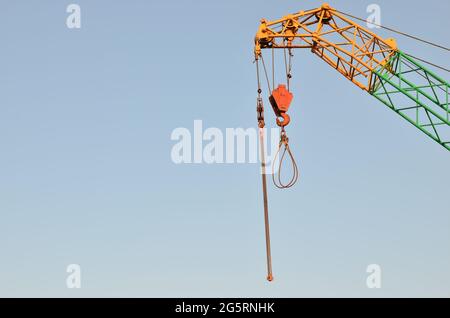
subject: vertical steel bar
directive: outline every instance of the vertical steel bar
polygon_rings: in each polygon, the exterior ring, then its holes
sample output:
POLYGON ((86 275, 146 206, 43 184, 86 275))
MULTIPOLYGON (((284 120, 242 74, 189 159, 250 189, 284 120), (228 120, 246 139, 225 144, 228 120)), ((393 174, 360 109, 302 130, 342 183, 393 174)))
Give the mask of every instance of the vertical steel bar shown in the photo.
POLYGON ((265 150, 264 143, 264 128, 260 126, 259 130, 260 148, 261 164, 261 168, 263 195, 264 211, 265 231, 266 245, 267 267, 267 281, 273 281, 272 264, 271 255, 270 232, 269 222, 268 201, 267 189, 266 170, 265 150))

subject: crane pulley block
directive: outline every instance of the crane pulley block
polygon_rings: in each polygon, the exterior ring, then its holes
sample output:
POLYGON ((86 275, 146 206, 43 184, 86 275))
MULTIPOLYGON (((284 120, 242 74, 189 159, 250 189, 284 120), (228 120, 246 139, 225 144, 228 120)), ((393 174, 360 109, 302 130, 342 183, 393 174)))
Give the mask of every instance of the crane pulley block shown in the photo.
POLYGON ((290 121, 290 117, 286 113, 288 110, 293 99, 293 94, 287 90, 285 84, 280 84, 276 89, 272 91, 272 95, 269 98, 271 104, 274 112, 277 118, 277 126, 284 127, 288 125, 290 121), (280 117, 283 118, 283 122, 279 120, 280 117))

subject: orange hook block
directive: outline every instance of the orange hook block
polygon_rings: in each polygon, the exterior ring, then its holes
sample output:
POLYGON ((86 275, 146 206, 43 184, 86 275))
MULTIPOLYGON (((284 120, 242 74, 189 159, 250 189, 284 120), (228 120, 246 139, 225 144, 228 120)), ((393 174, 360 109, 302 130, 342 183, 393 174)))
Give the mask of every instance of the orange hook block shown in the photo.
POLYGON ((272 94, 269 98, 271 104, 275 114, 277 117, 277 122, 278 126, 283 127, 287 126, 290 121, 290 117, 286 113, 288 110, 293 99, 293 94, 287 90, 285 85, 281 84, 276 88, 278 89, 273 90, 272 94), (283 118, 283 121, 280 121, 279 118, 283 118))

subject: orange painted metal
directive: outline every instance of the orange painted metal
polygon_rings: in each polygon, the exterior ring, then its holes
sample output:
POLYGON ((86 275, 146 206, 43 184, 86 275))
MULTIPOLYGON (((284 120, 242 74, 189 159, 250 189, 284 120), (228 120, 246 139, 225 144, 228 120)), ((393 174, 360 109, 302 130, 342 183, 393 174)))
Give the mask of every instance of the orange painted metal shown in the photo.
POLYGON ((293 99, 293 94, 287 90, 285 84, 280 84, 277 89, 273 90, 272 94, 269 98, 271 104, 277 118, 277 125, 281 127, 287 126, 290 122, 290 117, 286 113, 289 109, 291 103, 293 99), (279 118, 283 118, 282 122, 279 118))
POLYGON ((255 37, 255 58, 259 59, 262 53, 262 49, 284 49, 309 48, 314 53, 363 90, 370 91, 374 82, 374 70, 380 67, 387 68, 390 60, 397 51, 396 41, 390 38, 384 39, 342 15, 339 11, 325 3, 320 7, 312 10, 295 13, 274 21, 261 20, 261 24, 255 37))

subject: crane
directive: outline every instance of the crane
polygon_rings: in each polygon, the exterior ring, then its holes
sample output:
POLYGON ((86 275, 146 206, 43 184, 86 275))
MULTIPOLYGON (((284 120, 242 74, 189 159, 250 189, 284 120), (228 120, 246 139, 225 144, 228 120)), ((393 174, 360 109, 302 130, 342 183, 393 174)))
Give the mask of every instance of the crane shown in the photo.
MULTIPOLYGON (((277 182, 272 169, 272 177, 277 188, 288 188, 294 185, 299 175, 297 165, 290 150, 285 128, 290 122, 288 112, 293 96, 290 85, 293 49, 308 49, 358 87, 374 97, 450 152, 450 128, 449 83, 424 66, 421 62, 427 63, 445 70, 450 71, 399 50, 395 39, 391 38, 384 39, 366 28, 356 23, 352 19, 364 20, 338 10, 325 3, 321 7, 288 15, 273 21, 262 20, 255 37, 254 50, 258 83, 257 112, 260 141, 260 152, 262 172, 267 265, 267 280, 273 281, 270 240, 264 140, 264 129, 265 125, 261 78, 265 76, 268 86, 269 100, 276 117, 276 123, 281 128, 279 153, 284 146, 281 157, 282 161, 287 153, 293 164, 293 177, 288 183, 282 184, 279 173, 277 182), (265 49, 272 50, 272 70, 274 74, 274 50, 283 50, 286 78, 286 84, 280 84, 276 89, 273 73, 271 86, 263 53, 265 49)), ((403 33, 397 32, 449 51, 450 49, 403 33)))

